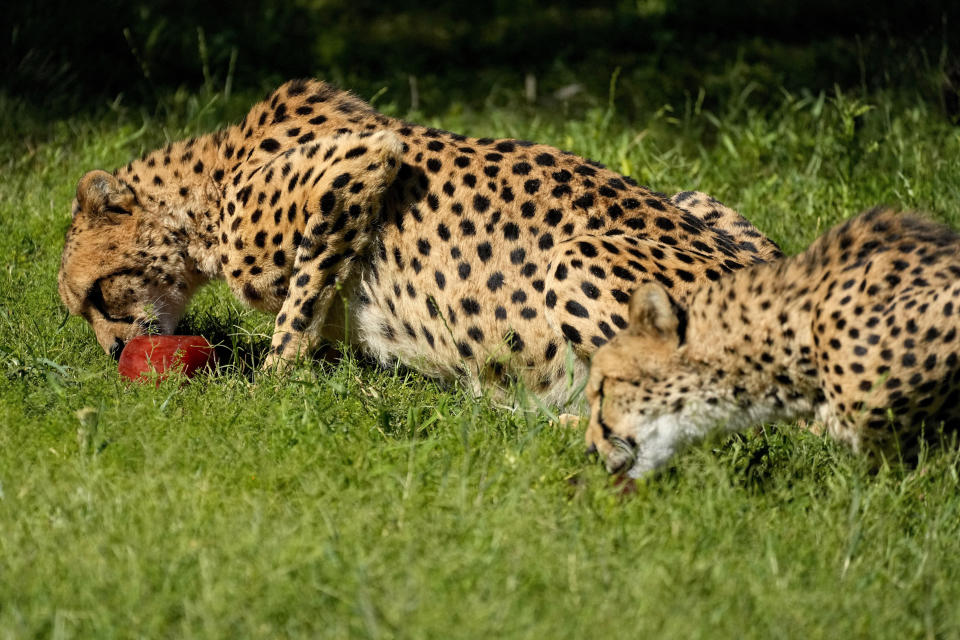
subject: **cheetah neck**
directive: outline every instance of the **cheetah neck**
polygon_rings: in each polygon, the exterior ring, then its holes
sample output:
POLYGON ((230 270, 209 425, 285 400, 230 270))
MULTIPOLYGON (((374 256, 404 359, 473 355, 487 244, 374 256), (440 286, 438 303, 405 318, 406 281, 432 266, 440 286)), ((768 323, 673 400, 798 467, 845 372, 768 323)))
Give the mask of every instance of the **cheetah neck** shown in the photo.
POLYGON ((152 152, 116 171, 115 175, 133 188, 140 202, 151 217, 145 221, 156 242, 170 245, 183 256, 189 280, 197 286, 209 280, 221 277, 219 254, 220 221, 224 218, 220 208, 224 163, 220 153, 221 142, 230 129, 172 143, 152 152))
POLYGON ((796 295, 795 282, 785 273, 782 265, 763 265, 739 272, 701 289, 691 299, 684 356, 690 361, 699 364, 734 405, 746 414, 754 414, 753 419, 773 420, 809 417, 819 401, 819 383, 811 324, 811 315, 804 296, 796 295))

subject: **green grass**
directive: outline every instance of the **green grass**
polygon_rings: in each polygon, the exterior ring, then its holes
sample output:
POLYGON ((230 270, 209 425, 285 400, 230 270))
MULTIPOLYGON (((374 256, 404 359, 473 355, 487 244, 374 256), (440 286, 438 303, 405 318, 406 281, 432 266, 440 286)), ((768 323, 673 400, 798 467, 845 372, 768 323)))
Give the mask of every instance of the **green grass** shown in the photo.
MULTIPOLYGON (((73 188, 85 169, 114 167, 146 149, 237 119, 260 93, 164 95, 161 107, 147 112, 121 105, 53 122, 13 97, 0 98, 0 506, 0 637, 592 637, 960 637, 960 453, 931 451, 916 468, 887 467, 876 473, 842 447, 788 424, 702 445, 678 457, 676 466, 624 497, 597 464, 583 457, 582 432, 551 427, 538 411, 514 411, 405 371, 381 371, 356 358, 298 369, 286 380, 262 376, 252 383, 235 366, 189 385, 131 386, 123 383, 82 319, 66 318, 57 296, 55 276, 73 188)), ((474 135, 513 136, 548 142, 606 163, 663 192, 701 188, 741 211, 792 254, 831 224, 879 202, 923 211, 960 228, 960 129, 950 125, 936 105, 906 91, 791 93, 741 80, 732 70, 722 99, 698 95, 626 118, 616 106, 633 98, 627 89, 529 105, 508 78, 482 103, 431 103, 409 114, 407 97, 386 92, 376 102, 389 113, 474 135)), ((180 329, 222 336, 238 353, 267 343, 271 319, 243 308, 222 285, 201 292, 180 329)))

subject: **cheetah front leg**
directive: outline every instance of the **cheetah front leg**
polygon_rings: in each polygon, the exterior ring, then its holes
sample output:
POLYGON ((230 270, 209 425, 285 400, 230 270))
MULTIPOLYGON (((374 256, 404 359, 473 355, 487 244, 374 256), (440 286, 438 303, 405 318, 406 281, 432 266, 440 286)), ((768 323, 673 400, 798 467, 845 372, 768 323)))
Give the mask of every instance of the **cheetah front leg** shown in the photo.
MULTIPOLYGON (((375 234, 384 193, 396 176, 403 145, 391 132, 380 132, 370 136, 344 135, 324 142, 315 154, 323 156, 319 177, 305 196, 304 211, 309 212, 289 278, 288 291, 277 316, 269 354, 263 368, 274 368, 311 352, 316 345, 338 284, 345 283, 353 272, 358 258, 363 255, 375 234)), ((300 149, 301 158, 309 165, 308 151, 300 149)))

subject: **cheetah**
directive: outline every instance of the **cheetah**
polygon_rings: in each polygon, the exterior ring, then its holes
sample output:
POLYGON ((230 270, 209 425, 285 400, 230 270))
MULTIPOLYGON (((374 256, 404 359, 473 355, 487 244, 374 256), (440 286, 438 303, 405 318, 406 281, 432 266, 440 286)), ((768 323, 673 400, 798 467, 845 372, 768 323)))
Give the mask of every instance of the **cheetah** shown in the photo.
POLYGON ((681 446, 715 431, 737 431, 758 423, 804 419, 819 421, 827 433, 878 463, 884 459, 915 459, 922 440, 934 440, 941 427, 948 435, 960 426, 960 339, 960 238, 949 229, 916 216, 875 208, 829 230, 802 253, 774 264, 755 266, 698 287, 683 305, 657 283, 642 284, 631 296, 628 328, 595 353, 586 392, 592 413, 586 436, 590 451, 602 454, 608 470, 639 477, 664 465, 681 446))
POLYGON ((628 295, 639 282, 656 279, 680 299, 698 283, 780 256, 779 248, 740 215, 699 192, 683 192, 669 199, 595 163, 549 146, 513 139, 472 138, 387 117, 351 94, 316 79, 287 82, 254 106, 238 125, 158 149, 112 172, 93 170, 79 180, 59 274, 59 294, 69 310, 89 321, 103 350, 116 356, 133 336, 149 332, 172 333, 192 294, 205 283, 222 277, 240 300, 277 318, 264 368, 276 367, 310 353, 321 340, 348 342, 385 364, 401 363, 436 379, 462 379, 474 389, 519 381, 549 402, 561 404, 574 379, 585 380, 588 357, 624 327, 628 295))

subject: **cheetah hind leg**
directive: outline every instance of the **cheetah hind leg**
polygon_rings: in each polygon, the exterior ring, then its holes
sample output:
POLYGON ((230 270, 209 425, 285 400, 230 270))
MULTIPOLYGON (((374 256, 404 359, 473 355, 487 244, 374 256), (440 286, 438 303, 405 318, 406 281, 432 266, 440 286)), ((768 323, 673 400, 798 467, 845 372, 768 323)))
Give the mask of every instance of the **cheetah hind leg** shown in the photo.
POLYGON ((719 279, 724 271, 712 258, 698 251, 671 246, 646 237, 581 235, 557 244, 548 265, 544 291, 547 323, 570 344, 577 356, 587 361, 594 352, 627 326, 628 306, 631 293, 642 282, 655 281, 666 287, 673 298, 681 303, 699 282, 719 279))
POLYGON ((312 352, 318 341, 338 284, 346 283, 354 271, 357 259, 363 255, 373 238, 385 191, 393 181, 399 168, 403 145, 393 133, 382 131, 366 137, 351 134, 323 140, 323 150, 312 159, 303 154, 292 156, 289 161, 304 163, 303 169, 320 165, 324 176, 310 187, 305 199, 305 209, 313 213, 307 222, 301 243, 297 250, 289 284, 289 291, 276 318, 270 353, 264 363, 264 369, 271 369, 312 352), (326 157, 319 164, 315 158, 326 157))
POLYGON ((754 255, 754 262, 770 262, 784 257, 779 246, 764 235, 748 220, 740 214, 707 194, 697 191, 683 191, 672 196, 669 201, 679 208, 699 219, 709 227, 727 236, 736 248, 754 255))

